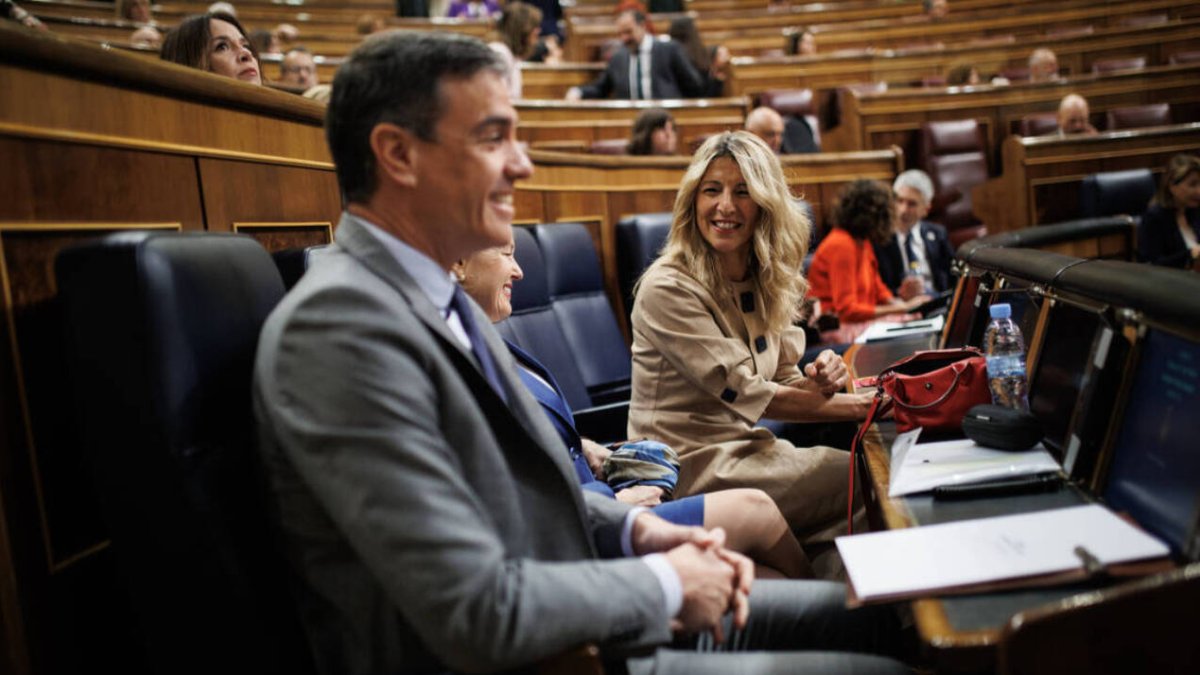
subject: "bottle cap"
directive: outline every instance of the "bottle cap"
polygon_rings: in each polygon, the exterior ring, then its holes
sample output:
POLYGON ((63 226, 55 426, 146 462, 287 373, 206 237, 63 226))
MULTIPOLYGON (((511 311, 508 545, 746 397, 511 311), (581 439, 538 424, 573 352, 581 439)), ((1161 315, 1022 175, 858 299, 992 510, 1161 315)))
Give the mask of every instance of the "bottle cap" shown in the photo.
POLYGON ((989 306, 990 317, 993 319, 1006 319, 1011 317, 1011 306, 1007 303, 996 303, 989 306))

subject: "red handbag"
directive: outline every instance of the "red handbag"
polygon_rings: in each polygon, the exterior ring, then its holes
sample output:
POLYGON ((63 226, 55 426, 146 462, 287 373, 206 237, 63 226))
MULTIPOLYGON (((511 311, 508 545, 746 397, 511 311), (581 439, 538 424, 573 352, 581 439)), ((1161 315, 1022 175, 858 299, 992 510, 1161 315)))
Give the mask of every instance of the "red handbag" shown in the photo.
POLYGON ((960 432, 963 419, 970 408, 978 404, 991 402, 984 355, 976 348, 969 348, 919 351, 888 366, 878 375, 876 397, 852 444, 849 481, 848 530, 852 532, 855 461, 865 433, 874 422, 892 409, 898 432, 905 432, 921 426, 929 434, 960 432))

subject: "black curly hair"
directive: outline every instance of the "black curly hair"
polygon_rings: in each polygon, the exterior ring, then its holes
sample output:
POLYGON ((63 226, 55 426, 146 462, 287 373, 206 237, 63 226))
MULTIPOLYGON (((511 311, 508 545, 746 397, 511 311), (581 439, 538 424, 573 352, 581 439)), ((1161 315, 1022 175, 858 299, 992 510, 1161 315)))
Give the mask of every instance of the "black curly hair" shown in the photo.
POLYGON ((866 179, 858 179, 847 185, 843 191, 835 213, 836 222, 854 238, 858 240, 867 239, 880 244, 887 242, 892 235, 892 226, 894 215, 894 203, 890 189, 878 181, 866 179))

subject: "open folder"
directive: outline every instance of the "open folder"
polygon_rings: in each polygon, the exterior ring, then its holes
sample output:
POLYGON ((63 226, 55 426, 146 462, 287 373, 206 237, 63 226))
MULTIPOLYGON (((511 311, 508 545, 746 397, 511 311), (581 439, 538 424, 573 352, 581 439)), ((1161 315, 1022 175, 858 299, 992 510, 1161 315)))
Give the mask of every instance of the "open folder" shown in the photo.
POLYGON ((835 541, 848 573, 852 603, 906 599, 1073 581, 1095 575, 1119 563, 1153 561, 1138 572, 1147 573, 1171 567, 1168 546, 1099 505, 1093 504, 1052 510, 841 537, 835 541))
POLYGON ((932 318, 920 319, 904 322, 875 321, 855 339, 855 343, 865 343, 892 339, 910 335, 940 332, 944 325, 944 318, 941 314, 932 318))

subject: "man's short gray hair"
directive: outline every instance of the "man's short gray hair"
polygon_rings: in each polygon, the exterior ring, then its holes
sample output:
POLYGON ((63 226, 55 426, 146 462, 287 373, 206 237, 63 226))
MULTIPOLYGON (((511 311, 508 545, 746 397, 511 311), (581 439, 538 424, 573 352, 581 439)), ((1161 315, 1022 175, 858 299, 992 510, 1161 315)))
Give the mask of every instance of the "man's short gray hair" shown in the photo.
POLYGON ((911 188, 921 194, 926 204, 931 203, 934 193, 934 188, 930 177, 923 171, 916 169, 910 169, 898 175, 893 184, 893 191, 897 192, 903 187, 911 188))

